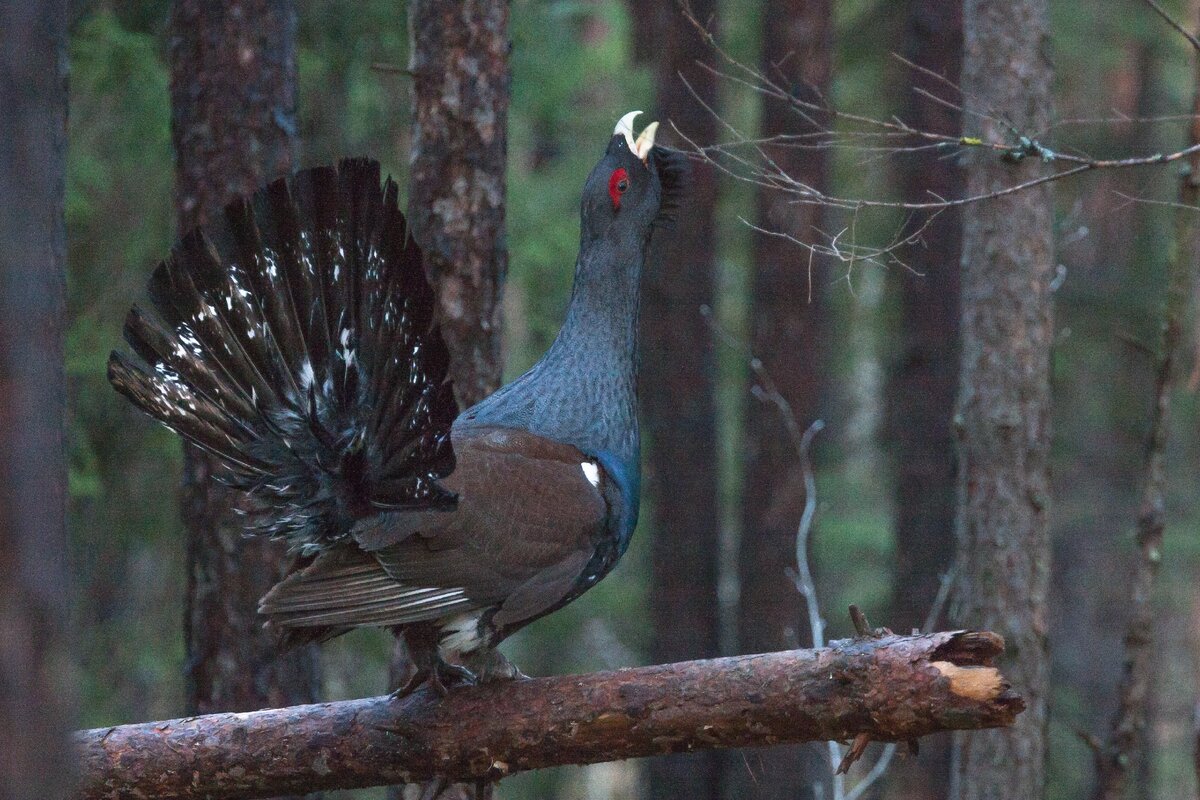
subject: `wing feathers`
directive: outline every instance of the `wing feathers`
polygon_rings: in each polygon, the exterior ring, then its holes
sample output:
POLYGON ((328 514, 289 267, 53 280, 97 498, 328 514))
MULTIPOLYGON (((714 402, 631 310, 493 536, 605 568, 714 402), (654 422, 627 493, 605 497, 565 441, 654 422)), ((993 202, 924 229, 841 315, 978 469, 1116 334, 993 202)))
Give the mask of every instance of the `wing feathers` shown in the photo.
POLYGON ((426 587, 401 584, 392 579, 374 558, 361 552, 332 552, 319 556, 306 568, 294 573, 275 586, 260 602, 259 611, 269 617, 271 626, 279 628, 391 626, 434 619, 454 612, 478 607, 461 588, 426 587))

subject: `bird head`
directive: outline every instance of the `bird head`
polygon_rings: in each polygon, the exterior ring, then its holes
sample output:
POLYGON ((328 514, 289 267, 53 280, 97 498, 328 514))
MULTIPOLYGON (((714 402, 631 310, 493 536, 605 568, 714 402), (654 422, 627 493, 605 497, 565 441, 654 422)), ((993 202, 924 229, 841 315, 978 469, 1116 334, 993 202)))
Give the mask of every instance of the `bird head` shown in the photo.
POLYGON ((626 114, 618 121, 604 155, 589 175, 583 191, 582 213, 583 237, 585 241, 606 238, 644 240, 654 225, 665 221, 666 216, 674 207, 682 169, 683 158, 654 145, 659 122, 651 122, 635 137, 633 126, 634 119, 642 112, 634 111, 626 114))

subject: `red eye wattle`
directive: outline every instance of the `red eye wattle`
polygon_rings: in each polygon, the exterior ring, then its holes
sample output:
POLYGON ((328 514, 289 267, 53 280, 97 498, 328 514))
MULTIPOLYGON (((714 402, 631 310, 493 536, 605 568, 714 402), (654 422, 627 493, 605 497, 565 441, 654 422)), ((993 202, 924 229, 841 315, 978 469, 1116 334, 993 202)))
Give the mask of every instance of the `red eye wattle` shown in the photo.
POLYGON ((628 188, 629 182, 627 172, 624 168, 619 168, 614 170, 610 177, 608 187, 610 197, 612 201, 614 210, 619 209, 621 196, 628 188))

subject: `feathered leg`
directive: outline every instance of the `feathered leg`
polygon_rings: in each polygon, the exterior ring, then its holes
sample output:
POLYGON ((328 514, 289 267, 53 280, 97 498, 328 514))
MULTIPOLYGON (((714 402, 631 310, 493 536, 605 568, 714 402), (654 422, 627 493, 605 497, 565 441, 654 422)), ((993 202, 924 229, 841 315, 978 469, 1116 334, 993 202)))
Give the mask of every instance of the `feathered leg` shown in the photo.
POLYGON ((410 660, 415 668, 408 680, 391 694, 392 699, 401 699, 409 695, 426 682, 441 696, 445 696, 453 687, 474 685, 479 682, 475 674, 467 667, 447 662, 442 658, 438 645, 440 632, 434 623, 418 623, 405 626, 396 632, 403 637, 410 660))

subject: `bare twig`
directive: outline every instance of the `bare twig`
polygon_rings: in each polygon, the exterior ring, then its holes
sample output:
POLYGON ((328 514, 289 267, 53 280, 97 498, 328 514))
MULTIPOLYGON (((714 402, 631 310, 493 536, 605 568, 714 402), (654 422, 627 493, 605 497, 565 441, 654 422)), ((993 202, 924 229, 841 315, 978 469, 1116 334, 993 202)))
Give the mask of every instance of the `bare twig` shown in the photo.
MULTIPOLYGON (((801 466, 805 493, 805 504, 796 535, 796 552, 797 568, 793 576, 797 589, 805 600, 811 639, 816 647, 824 641, 825 626, 808 558, 808 546, 817 507, 815 478, 810 457, 811 446, 815 436, 824 428, 824 421, 817 419, 803 432, 790 404, 780 391, 762 361, 753 354, 745 343, 719 325, 713 317, 713 310, 705 305, 698 310, 721 343, 744 356, 757 381, 753 391, 755 398, 774 405, 794 447, 801 466)), ((847 792, 843 777, 848 767, 861 757, 870 739, 869 735, 858 739, 845 753, 837 741, 826 742, 833 800, 859 800, 887 771, 896 753, 897 743, 888 743, 865 776, 847 792)), ((943 577, 937 594, 924 622, 923 630, 928 633, 936 623, 948 598, 957 573, 957 565, 953 565, 943 577)), ((858 636, 872 638, 883 635, 891 635, 891 631, 872 629, 865 616, 857 606, 850 605, 850 618, 858 636)), ((916 751, 916 740, 907 740, 911 750, 916 751)))
MULTIPOLYGON (((1196 157, 1200 142, 1170 153, 1151 153, 1118 158, 1099 158, 1042 140, 1050 130, 1070 125, 1097 122, 1144 122, 1148 119, 1113 118, 1086 120, 1065 120, 1049 125, 1047 131, 1024 131, 979 99, 968 95, 952 80, 893 53, 894 58, 942 87, 940 94, 918 86, 913 89, 938 104, 957 110, 965 118, 994 122, 1002 134, 992 139, 949 131, 922 130, 896 117, 884 119, 836 108, 826 98, 809 92, 800 97, 785 81, 740 60, 727 51, 704 23, 692 14, 688 0, 676 0, 680 10, 725 68, 698 64, 720 79, 785 104, 813 129, 800 134, 753 138, 738 130, 710 108, 706 109, 729 135, 729 142, 698 144, 683 136, 692 157, 707 162, 733 179, 790 195, 796 204, 814 204, 856 215, 867 209, 909 211, 924 215, 996 199, 1099 170, 1139 168, 1186 161, 1196 157), (969 150, 986 150, 1012 163, 1032 158, 1060 167, 993 191, 958 197, 931 197, 927 200, 892 200, 880 197, 849 197, 823 192, 789 175, 769 156, 766 146, 859 151, 869 160, 932 149, 943 150, 948 158, 969 150)), ((847 228, 832 236, 816 231, 812 242, 800 235, 754 229, 782 237, 814 254, 836 258, 847 264, 847 281, 855 263, 906 266, 896 253, 919 241, 929 225, 916 220, 913 233, 896 237, 885 246, 864 246, 851 235, 848 246, 840 241, 847 228)), ((1154 0, 1144 1, 1195 46, 1199 41, 1168 15, 1154 0)), ((1184 116, 1154 119, 1191 119, 1184 116)), ((1195 379, 1200 386, 1200 368, 1195 379)))
POLYGON ((1145 4, 1158 14, 1163 20, 1185 38, 1190 45, 1200 53, 1200 39, 1187 30, 1185 26, 1173 17, 1154 0, 1144 0, 1145 4))

